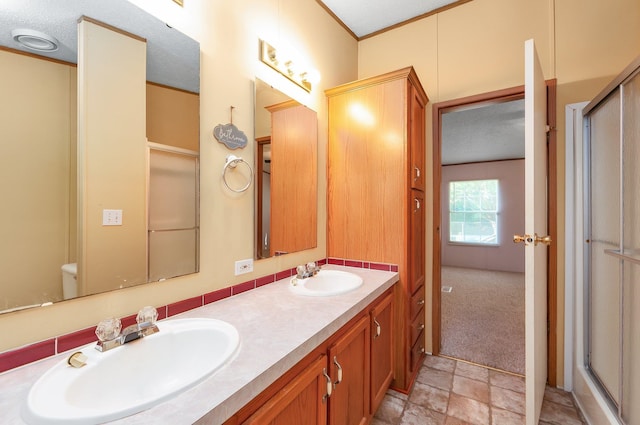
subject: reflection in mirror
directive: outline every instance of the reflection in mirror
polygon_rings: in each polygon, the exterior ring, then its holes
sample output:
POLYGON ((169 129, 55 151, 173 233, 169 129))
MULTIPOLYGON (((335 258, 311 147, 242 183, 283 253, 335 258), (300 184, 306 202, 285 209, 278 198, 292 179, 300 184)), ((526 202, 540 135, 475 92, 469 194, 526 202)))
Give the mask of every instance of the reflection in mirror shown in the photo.
POLYGON ((11 158, 0 170, 0 190, 4 205, 0 212, 0 268, 4 271, 0 283, 0 313, 196 272, 198 268, 199 57, 199 44, 125 0, 31 0, 4 0, 0 5, 0 28, 31 28, 53 36, 58 46, 56 51, 38 52, 18 44, 7 30, 0 34, 0 129, 4 142, 0 144, 0 157, 11 158), (97 51, 93 47, 114 45, 123 40, 137 44, 142 56, 134 73, 122 52, 97 51), (106 39, 102 42, 83 43, 82 60, 78 65, 78 29, 84 25, 106 39), (110 68, 126 76, 97 81, 93 70, 110 68), (137 134, 123 132, 123 122, 133 123, 137 134), (95 95, 96 87, 118 101, 104 104, 105 94, 95 95), (135 237, 122 237, 135 227, 135 237), (136 95, 124 87, 137 86, 136 95), (134 148, 137 160, 127 153, 134 148), (135 259, 135 267, 123 263, 135 259))
POLYGON ((256 158, 256 258, 259 259, 314 248, 317 244, 317 116, 316 112, 297 102, 257 78, 255 84, 255 136, 257 153, 256 158))

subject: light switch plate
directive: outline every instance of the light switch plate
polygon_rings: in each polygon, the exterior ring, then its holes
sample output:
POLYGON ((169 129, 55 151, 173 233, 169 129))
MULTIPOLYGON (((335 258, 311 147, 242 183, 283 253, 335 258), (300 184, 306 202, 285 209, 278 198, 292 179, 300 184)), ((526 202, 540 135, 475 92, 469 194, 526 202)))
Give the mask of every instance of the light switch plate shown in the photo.
POLYGON ((103 216, 102 225, 107 226, 122 226, 122 210, 104 209, 103 212, 103 216))

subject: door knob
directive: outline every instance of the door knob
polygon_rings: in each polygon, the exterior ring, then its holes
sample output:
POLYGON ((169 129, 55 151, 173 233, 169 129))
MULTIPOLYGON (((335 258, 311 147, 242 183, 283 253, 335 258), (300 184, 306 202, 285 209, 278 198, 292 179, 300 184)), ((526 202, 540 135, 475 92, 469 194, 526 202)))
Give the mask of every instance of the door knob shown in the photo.
POLYGON ((529 235, 527 234, 521 235, 517 235, 517 234, 513 236, 513 241, 514 243, 518 243, 522 242, 526 245, 533 242, 533 238, 529 235))
POLYGON ((534 233, 534 245, 536 245, 536 246, 540 243, 542 243, 548 246, 551 244, 552 240, 550 236, 549 235, 541 237, 534 233))
POLYGON ((537 235, 535 232, 533 236, 527 234, 523 235, 513 235, 513 242, 516 243, 524 242, 525 245, 528 245, 530 243, 534 243, 534 246, 536 246, 540 243, 544 244, 548 246, 550 245, 552 241, 551 237, 547 235, 542 237, 537 235))

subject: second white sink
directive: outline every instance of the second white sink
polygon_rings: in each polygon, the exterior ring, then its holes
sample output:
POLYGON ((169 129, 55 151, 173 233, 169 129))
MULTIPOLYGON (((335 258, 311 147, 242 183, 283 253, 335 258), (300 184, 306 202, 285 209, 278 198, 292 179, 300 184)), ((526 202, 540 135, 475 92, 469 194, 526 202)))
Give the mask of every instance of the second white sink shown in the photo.
POLYGON ((360 287, 363 283, 363 279, 359 276, 353 273, 337 270, 326 270, 322 269, 313 277, 302 279, 298 279, 295 277, 291 279, 291 291, 299 295, 314 296, 330 296, 342 294, 352 291, 360 287))
POLYGON ((28 424, 96 424, 121 418, 144 410, 170 398, 202 381, 228 362, 239 347, 240 339, 236 328, 223 321, 212 319, 177 319, 158 322, 159 332, 105 352, 94 350, 95 344, 83 347, 81 351, 87 356, 86 366, 75 368, 69 366, 65 360, 52 367, 35 383, 29 393, 23 416, 28 424))

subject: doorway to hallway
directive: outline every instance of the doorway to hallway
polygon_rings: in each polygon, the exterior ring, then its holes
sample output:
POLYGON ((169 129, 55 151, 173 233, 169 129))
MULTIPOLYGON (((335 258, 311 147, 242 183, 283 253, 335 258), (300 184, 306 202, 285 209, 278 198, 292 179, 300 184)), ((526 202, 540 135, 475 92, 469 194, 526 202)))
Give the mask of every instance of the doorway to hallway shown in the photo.
POLYGON ((498 99, 460 104, 443 110, 439 116, 440 132, 439 196, 440 200, 439 287, 440 323, 439 354, 523 375, 525 368, 524 295, 524 251, 512 243, 512 236, 524 229, 524 106, 523 93, 515 93, 498 99))
MULTIPOLYGON (((516 99, 521 99, 524 94, 524 86, 520 86, 438 103, 433 105, 433 179, 434 185, 433 206, 433 247, 432 294, 432 351, 435 356, 441 352, 441 240, 443 233, 441 226, 441 210, 440 206, 442 202, 440 190, 442 169, 441 152, 442 117, 445 112, 475 105, 479 106, 494 103, 506 102, 516 99)), ((549 171, 548 184, 549 233, 554 240, 557 236, 557 226, 556 217, 557 211, 556 186, 557 182, 556 167, 557 156, 556 147, 556 113, 555 109, 556 95, 556 80, 548 80, 547 85, 547 120, 550 130, 548 136, 548 167, 549 171)), ((549 328, 548 337, 548 384, 554 386, 557 380, 557 325, 557 247, 552 244, 549 248, 547 285, 548 289, 548 303, 547 307, 549 328)))

